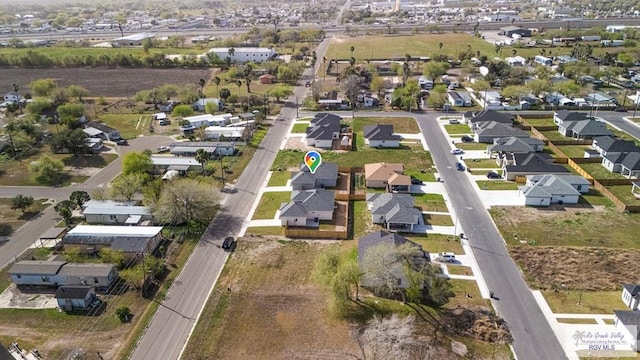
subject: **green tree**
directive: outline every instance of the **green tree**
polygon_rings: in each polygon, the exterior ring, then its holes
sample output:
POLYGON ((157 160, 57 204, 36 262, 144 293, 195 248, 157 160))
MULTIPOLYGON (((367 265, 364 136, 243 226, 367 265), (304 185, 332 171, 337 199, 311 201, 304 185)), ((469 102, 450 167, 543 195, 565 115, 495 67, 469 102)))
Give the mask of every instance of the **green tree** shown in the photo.
POLYGON ((68 124, 71 127, 78 127, 73 124, 79 123, 80 118, 84 115, 85 109, 83 105, 79 104, 65 104, 57 107, 57 113, 60 118, 62 123, 68 124))
POLYGON ((215 102, 208 102, 206 103, 205 104, 205 113, 210 114, 214 114, 219 111, 219 108, 217 103, 215 102))
POLYGON ((135 194, 141 191, 144 183, 144 178, 142 174, 138 173, 129 173, 131 174, 122 175, 111 184, 111 195, 113 198, 131 201, 135 194))
POLYGON ((195 156, 195 160, 199 163, 201 164, 203 174, 205 171, 205 167, 207 163, 210 159, 211 158, 211 154, 205 150, 203 149, 198 149, 196 152, 195 156))
POLYGON ((154 217, 159 223, 175 225, 182 224, 207 224, 214 215, 219 205, 219 192, 215 186, 192 179, 181 179, 173 180, 165 185, 157 202, 151 206, 154 217))
POLYGON ((33 101, 27 104, 26 108, 27 112, 35 116, 38 116, 46 111, 50 110, 52 107, 52 105, 50 101, 46 99, 34 99, 33 101))
POLYGON ((279 102, 280 98, 289 96, 293 94, 293 90, 291 86, 285 84, 279 83, 274 86, 268 91, 268 95, 272 97, 275 97, 277 102, 279 102))
POLYGON ((43 155, 37 161, 32 163, 29 168, 31 173, 34 174, 36 181, 42 184, 48 185, 52 185, 57 184, 62 180, 63 174, 64 164, 59 160, 54 159, 47 155, 43 155))
POLYGON ((119 307, 115 312, 118 318, 121 322, 121 323, 125 323, 128 322, 131 316, 131 312, 129 308, 127 307, 119 307))
POLYGON ((176 105, 172 111, 172 115, 178 117, 185 117, 192 116, 194 113, 193 108, 189 105, 184 104, 180 105, 176 105))
POLYGON ((67 92, 70 97, 72 97, 77 98, 79 102, 82 102, 82 98, 88 96, 89 94, 88 90, 85 88, 81 86, 77 85, 71 85, 67 87, 67 92))
POLYGON ((385 86, 385 82, 383 78, 379 76, 374 76, 370 84, 370 88, 371 90, 376 92, 379 98, 381 97, 381 93, 383 89, 384 91, 385 86))
POLYGON ((29 86, 34 96, 49 97, 53 91, 57 87, 55 80, 50 78, 43 78, 45 79, 40 79, 32 81, 29 86))
POLYGON ((442 108, 447 101, 446 93, 447 89, 445 85, 440 84, 434 87, 434 89, 430 91, 429 97, 427 99, 427 104, 434 108, 442 108))
POLYGON ((423 75, 430 79, 435 80, 439 76, 446 74, 446 73, 449 68, 449 64, 444 62, 437 62, 433 61, 435 62, 430 62, 424 65, 423 70, 423 75))
POLYGON ((90 198, 89 194, 85 191, 77 190, 78 191, 73 191, 69 198, 75 205, 76 208, 82 208, 83 205, 90 200, 90 198))
POLYGON ((11 208, 14 209, 19 209, 24 214, 27 209, 31 207, 34 203, 34 197, 20 194, 12 198, 12 204, 11 208))
POLYGON ((122 172, 124 175, 135 174, 146 174, 151 171, 153 167, 153 163, 151 159, 150 154, 143 152, 132 152, 126 154, 123 159, 122 164, 122 172))
POLYGON ((109 248, 102 248, 99 253, 101 261, 104 263, 115 264, 121 270, 125 268, 126 263, 126 259, 123 254, 122 251, 116 250, 109 248))
POLYGON ((223 88, 219 90, 219 95, 222 100, 226 102, 227 100, 231 95, 231 91, 227 88, 223 88))
POLYGON ((51 93, 50 97, 51 101, 53 107, 57 107, 67 102, 69 98, 69 96, 65 88, 55 88, 51 93))
POLYGON ((58 212, 58 214, 62 217, 66 227, 69 228, 71 227, 72 212, 71 209, 70 209, 66 207, 62 207, 58 212))
POLYGON ((533 95, 538 96, 544 92, 550 91, 551 87, 550 83, 548 81, 540 79, 535 79, 527 83, 526 87, 530 90, 533 95))
POLYGON ((507 86, 502 89, 502 97, 510 99, 511 104, 512 103, 518 103, 521 98, 529 93, 529 91, 526 87, 517 85, 510 85, 512 86, 507 86))
POLYGON ((565 81, 555 85, 555 89, 559 92, 563 94, 568 97, 572 97, 576 95, 580 92, 581 88, 579 85, 578 85, 573 81, 565 81))

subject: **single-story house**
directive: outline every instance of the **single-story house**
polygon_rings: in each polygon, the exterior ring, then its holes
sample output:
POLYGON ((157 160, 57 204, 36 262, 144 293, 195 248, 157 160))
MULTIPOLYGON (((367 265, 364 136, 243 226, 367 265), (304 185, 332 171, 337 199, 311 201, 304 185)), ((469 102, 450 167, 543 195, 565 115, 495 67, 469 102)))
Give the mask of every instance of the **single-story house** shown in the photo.
POLYGON ((234 142, 177 142, 169 145, 170 149, 170 153, 176 156, 180 156, 195 157, 197 151, 201 149, 208 153, 213 157, 218 156, 229 156, 234 155, 236 150, 234 142))
POLYGON ((201 111, 201 112, 206 110, 206 104, 208 103, 212 103, 216 105, 219 110, 224 108, 224 103, 221 99, 217 98, 200 98, 192 104, 192 106, 193 110, 197 111, 201 111))
POLYGON ((84 143, 87 152, 94 154, 96 154, 102 151, 104 147, 103 139, 101 138, 91 137, 87 137, 85 140, 85 145, 84 143))
POLYGON ((292 192, 291 198, 290 202, 281 204, 279 217, 283 226, 319 227, 321 220, 332 220, 335 207, 335 193, 322 189, 315 189, 311 190, 297 190, 292 192))
POLYGON ((638 310, 638 306, 640 302, 640 285, 636 284, 624 284, 622 292, 622 299, 625 304, 632 310, 638 310))
POLYGON ((372 188, 387 188, 389 183, 389 179, 395 174, 403 174, 404 170, 403 164, 397 163, 370 163, 364 165, 365 179, 365 186, 372 188))
MULTIPOLYGON (((631 350, 637 351, 639 350, 640 330, 640 311, 618 310, 614 310, 615 317, 614 318, 615 329, 621 331, 624 339, 631 339, 631 350)), ((617 346, 616 350, 620 350, 617 346)))
POLYGON ((17 262, 8 270, 12 281, 17 285, 25 285, 34 286, 43 285, 48 286, 71 285, 90 285, 99 288, 108 288, 118 276, 118 272, 116 266, 112 264, 69 263, 65 261, 53 260, 23 260, 17 262))
POLYGON ((310 126, 306 130, 306 142, 308 146, 311 146, 321 148, 332 149, 333 141, 339 139, 341 128, 341 122, 342 118, 336 115, 325 113, 317 113, 310 122, 310 126))
POLYGON ((132 258, 145 254, 149 254, 154 251, 162 239, 162 226, 123 226, 79 225, 68 232, 63 238, 62 242, 65 247, 76 247, 84 252, 94 252, 106 247, 114 250, 121 251, 125 257, 132 258))
POLYGON ((382 193, 366 193, 366 200, 368 207, 371 212, 371 219, 373 223, 382 225, 388 230, 392 230, 406 232, 413 232, 415 226, 423 223, 422 212, 414 206, 414 198, 408 194, 382 193))
POLYGON ((562 204, 577 204, 581 195, 588 192, 590 183, 581 176, 573 175, 559 175, 551 174, 547 175, 528 175, 526 186, 520 188, 520 193, 525 199, 525 205, 530 206, 548 206, 553 203, 562 204))
POLYGON ((59 286, 55 294, 55 298, 59 308, 65 311, 70 311, 80 309, 86 309, 90 307, 92 302, 96 300, 96 295, 95 288, 91 286, 59 286))
POLYGON ((254 113, 248 112, 247 113, 243 113, 238 115, 239 119, 243 122, 247 122, 251 121, 252 122, 256 120, 256 116, 254 113))
POLYGON ((478 113, 468 112, 464 114, 462 119, 464 123, 469 124, 472 128, 478 126, 482 123, 489 122, 496 122, 511 125, 513 124, 513 115, 507 113, 503 113, 492 110, 485 110, 478 113))
POLYGON ((172 112, 173 108, 181 103, 179 100, 169 100, 167 101, 162 103, 158 105, 158 109, 163 112, 168 112, 168 113, 172 112))
POLYGON ((592 144, 592 148, 598 152, 601 156, 605 156, 610 153, 640 152, 640 148, 637 147, 634 141, 629 140, 617 139, 611 136, 601 136, 593 138, 592 144))
POLYGON ((368 125, 363 128, 363 133, 365 144, 373 148, 399 148, 402 137, 393 133, 393 125, 388 125, 376 124, 374 125, 368 125))
POLYGON ((523 138, 528 138, 530 137, 528 133, 518 128, 513 127, 511 124, 500 123, 500 122, 489 121, 489 122, 476 123, 473 128, 475 133, 474 138, 476 142, 483 143, 492 143, 495 139, 508 137, 523 138))
POLYGON ((558 126, 558 132, 564 136, 579 139, 591 139, 595 137, 607 136, 611 136, 614 134, 606 127, 605 123, 591 119, 586 120, 572 121, 565 120, 560 124, 558 126))
POLYGON ((507 57, 505 58, 505 62, 510 66, 525 66, 527 62, 527 61, 524 57, 518 56, 515 56, 511 57, 507 57))
POLYGON ((118 224, 133 225, 138 225, 143 222, 152 220, 152 216, 150 208, 143 206, 136 206, 128 205, 128 203, 119 203, 94 201, 90 206, 83 206, 82 213, 88 224, 97 224, 114 225, 118 224))
POLYGON ((553 120, 556 125, 561 125, 565 121, 573 121, 590 120, 594 117, 589 117, 587 113, 578 112, 566 110, 559 110, 554 113, 553 120))
POLYGON ((178 156, 156 155, 152 155, 151 160, 155 169, 166 171, 174 170, 184 174, 191 169, 200 169, 202 165, 194 157, 178 156))
MULTIPOLYGON (((364 235, 358 239, 358 263, 365 261, 367 251, 377 246, 399 246, 407 244, 415 249, 415 254, 409 261, 416 271, 422 271, 430 261, 430 256, 428 252, 424 251, 420 245, 407 239, 404 237, 394 232, 388 232, 380 230, 364 235)), ((409 288, 410 282, 406 275, 404 270, 405 262, 394 259, 384 259, 388 266, 384 271, 392 275, 398 282, 400 288, 409 288)), ((361 285, 368 288, 378 288, 386 284, 377 283, 375 275, 365 273, 362 278, 361 285)))
POLYGON ((155 38, 155 34, 149 33, 139 33, 113 39, 111 42, 113 46, 141 46, 145 40, 150 40, 155 38))
MULTIPOLYGON (((559 92, 552 92, 545 94, 544 98, 546 103, 550 105, 563 106, 576 106, 574 99, 572 99, 559 92)), ((567 80, 562 80, 565 81, 567 80)))
POLYGON ((463 92, 449 91, 447 94, 449 102, 452 106, 462 107, 466 107, 473 106, 473 103, 470 96, 467 93, 463 92))
POLYGON ((338 166, 336 163, 322 162, 320 166, 316 170, 313 175, 305 164, 301 164, 299 171, 291 173, 291 185, 294 190, 308 190, 318 188, 333 188, 337 186, 338 172, 338 166))
POLYGON ((566 167, 559 165, 553 163, 553 159, 549 156, 542 153, 534 153, 516 154, 509 154, 506 159, 503 165, 503 177, 507 180, 515 180, 516 176, 521 176, 541 174, 567 174, 571 172, 566 167))
POLYGON ((218 140, 223 140, 221 139, 230 140, 234 140, 241 139, 247 128, 244 123, 238 123, 234 126, 210 126, 205 129, 205 136, 207 139, 218 140))
POLYGON ((585 100, 592 106, 597 107, 610 107, 615 106, 618 104, 617 100, 613 97, 607 94, 600 92, 595 92, 589 94, 585 96, 585 100))
POLYGON ((225 114, 216 114, 218 115, 207 114, 184 117, 183 121, 189 122, 189 125, 180 126, 183 132, 188 131, 192 131, 197 128, 203 127, 214 126, 225 126, 231 123, 232 114, 227 113, 225 114))
POLYGON ((258 79, 260 84, 271 84, 275 81, 276 77, 270 74, 264 74, 258 77, 258 79))
POLYGON ((515 137, 503 137, 499 138, 495 138, 492 145, 487 146, 487 152, 491 158, 497 158, 500 160, 502 153, 518 153, 541 152, 544 148, 544 142, 538 139, 529 137, 525 138, 515 137))
POLYGON ((398 193, 406 193, 410 192, 411 184, 411 177, 400 173, 394 173, 389 177, 387 187, 387 192, 398 193))
POLYGON ((121 139, 121 135, 119 131, 109 126, 102 123, 94 122, 90 122, 85 125, 84 131, 91 137, 99 137, 105 140, 110 141, 115 141, 121 139))

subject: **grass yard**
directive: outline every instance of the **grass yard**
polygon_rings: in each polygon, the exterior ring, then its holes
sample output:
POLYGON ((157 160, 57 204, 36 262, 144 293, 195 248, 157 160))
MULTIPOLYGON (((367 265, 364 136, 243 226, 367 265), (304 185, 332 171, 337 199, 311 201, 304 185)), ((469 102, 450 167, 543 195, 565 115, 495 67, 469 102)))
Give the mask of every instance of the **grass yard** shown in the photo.
POLYGON ((495 159, 467 159, 466 161, 465 159, 465 164, 469 167, 473 169, 486 169, 486 168, 490 169, 499 168, 497 164, 495 159))
POLYGON ((626 204, 633 205, 640 205, 640 200, 638 199, 631 193, 632 185, 619 185, 615 186, 606 186, 607 189, 612 193, 620 200, 626 204))
POLYGON ((421 180, 424 182, 434 182, 436 181, 435 176, 433 172, 421 172, 417 170, 408 170, 410 171, 405 170, 404 175, 408 175, 421 180))
POLYGON ((373 225, 371 221, 371 215, 366 205, 366 201, 352 201, 353 207, 353 234, 354 240, 366 234, 373 229, 373 225))
POLYGON ((456 254, 463 254, 464 252, 458 236, 439 234, 428 234, 422 235, 413 234, 405 236, 406 238, 421 245, 425 251, 432 253, 448 252, 452 252, 456 254))
POLYGON ((0 198, 0 223, 10 225, 14 231, 31 219, 36 216, 42 211, 47 208, 50 204, 43 204, 41 199, 36 199, 33 205, 24 212, 12 209, 12 198, 0 198))
POLYGON ((481 295, 478 287, 475 281, 455 279, 450 279, 449 281, 455 294, 455 297, 451 298, 449 303, 445 306, 448 308, 453 308, 459 305, 466 307, 481 306, 491 308, 491 302, 487 299, 483 299, 481 295))
POLYGON ((463 150, 486 150, 488 146, 488 144, 483 143, 471 142, 467 142, 467 143, 463 142, 459 142, 455 144, 455 147, 459 148, 463 150))
POLYGON ((451 135, 464 135, 471 134, 472 132, 468 125, 464 124, 445 124, 444 127, 447 133, 451 135))
POLYGON ((476 181, 476 182, 481 190, 518 190, 518 184, 514 182, 498 180, 497 181, 483 180, 481 181, 476 181))
POLYGON ((530 119, 525 119, 530 125, 535 127, 544 126, 557 126, 554 122, 553 118, 539 118, 541 119, 536 118, 532 118, 530 119))
POLYGON ((447 264, 447 269, 449 274, 456 275, 458 275, 473 276, 473 272, 471 268, 471 267, 466 266, 458 265, 447 264))
POLYGON ((596 320, 594 319, 590 319, 570 318, 559 318, 555 319, 560 323, 571 324, 597 324, 596 320))
POLYGON ((640 240, 635 234, 640 233, 640 214, 623 214, 616 210, 603 207, 589 208, 564 207, 552 208, 513 207, 492 207, 490 212, 495 222, 508 244, 519 245, 521 240, 540 246, 593 246, 619 248, 640 249, 640 240), (596 223, 598 231, 593 231, 596 223))
POLYGON ((285 186, 290 178, 291 178, 291 172, 287 171, 273 171, 271 175, 267 186, 285 186))
POLYGON ((605 206, 609 207, 614 204, 607 198, 601 194, 601 193, 594 189, 589 189, 589 193, 581 195, 579 202, 581 204, 588 204, 592 206, 605 206))
MULTIPOLYGON (((596 179, 625 179, 625 177, 618 173, 613 173, 599 163, 587 163, 585 164, 580 164, 581 169, 582 168, 593 177, 596 179)), ((630 188, 629 191, 630 193, 630 188)))
POLYGON ((357 61, 372 58, 404 58, 407 52, 414 57, 425 56, 432 56, 438 54, 448 55, 457 58, 457 52, 466 51, 468 45, 475 51, 480 51, 488 55, 495 55, 494 46, 483 40, 467 34, 459 33, 444 33, 442 34, 421 34, 401 36, 374 35, 363 37, 340 37, 332 40, 326 53, 328 58, 349 59, 352 55, 357 61), (440 50, 439 43, 445 44, 440 50), (354 46, 353 54, 349 49, 354 46))
POLYGON ((547 139, 552 141, 555 140, 571 140, 571 138, 568 138, 564 136, 557 131, 555 130, 551 130, 553 131, 541 131, 541 132, 547 139))
POLYGON ((559 148, 567 157, 572 158, 583 158, 585 150, 591 150, 591 147, 583 145, 571 145, 569 146, 559 146, 559 148))
POLYGON ((613 310, 618 310, 626 308, 621 298, 621 291, 568 291, 560 290, 556 292, 552 290, 548 290, 542 292, 548 304, 554 313, 578 313, 609 314, 613 314, 613 310))
POLYGON ((103 114, 99 116, 99 120, 109 126, 118 130, 123 138, 130 139, 140 136, 139 135, 147 133, 152 120, 150 115, 132 114, 103 114))
POLYGON ((437 226, 452 226, 454 225, 452 220, 450 216, 449 215, 429 214, 423 214, 423 218, 425 223, 430 225, 437 226))
POLYGON ((253 220, 260 219, 273 219, 277 211, 280 207, 283 202, 289 202, 291 194, 291 192, 264 192, 254 213, 252 218, 253 220))
POLYGON ((269 226, 267 227, 248 227, 246 230, 246 234, 261 235, 263 235, 268 236, 266 235, 279 236, 284 237, 285 232, 285 228, 281 226, 269 226))
POLYGON ((394 133, 419 133, 420 131, 416 121, 414 118, 402 117, 356 117, 352 123, 353 131, 359 134, 361 134, 365 126, 378 124, 383 125, 393 125, 394 133))
MULTIPOLYGON (((53 158, 64 162, 75 162, 72 160, 66 160, 73 155, 65 154, 52 154, 48 145, 38 149, 34 149, 32 155, 16 160, 11 159, 4 162, 0 163, 0 186, 43 186, 43 184, 37 182, 33 175, 29 170, 29 165, 33 162, 37 161, 42 155, 47 154, 53 158)), ((74 175, 64 174, 60 180, 60 185, 67 186, 73 183, 82 183, 89 177, 81 175, 74 175)), ((103 158, 105 164, 110 161, 108 156, 103 158)))
POLYGON ((415 201, 415 206, 419 208, 423 211, 442 212, 447 212, 448 210, 444 200, 444 197, 440 194, 423 194, 419 195, 412 195, 415 201))
POLYGON ((310 126, 309 125, 308 123, 298 123, 294 124, 292 129, 291 132, 294 133, 306 133, 306 129, 310 126))

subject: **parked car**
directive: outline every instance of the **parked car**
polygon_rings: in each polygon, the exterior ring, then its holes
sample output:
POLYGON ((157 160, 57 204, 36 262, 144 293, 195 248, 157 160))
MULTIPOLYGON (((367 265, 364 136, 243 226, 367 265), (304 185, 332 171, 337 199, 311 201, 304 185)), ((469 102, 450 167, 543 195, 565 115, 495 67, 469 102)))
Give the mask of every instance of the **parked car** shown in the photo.
POLYGON ((451 150, 450 153, 456 155, 463 154, 464 152, 464 150, 457 148, 455 148, 451 150))
POLYGON ((168 152, 170 151, 170 147, 168 146, 161 146, 157 148, 157 152, 159 153, 168 152))
POLYGON ((128 145, 128 141, 125 139, 120 139, 116 141, 116 144, 119 145, 128 145))
POLYGON ((449 124, 459 124, 459 120, 455 119, 450 119, 448 120, 449 124))
POLYGON ((464 135, 463 137, 462 135, 461 141, 464 142, 474 142, 474 138, 470 136, 466 135, 464 135))
POLYGON ((502 177, 498 173, 494 171, 491 171, 487 173, 487 178, 492 179, 499 179, 502 177))
POLYGON ((419 185, 423 184, 423 181, 417 178, 413 177, 411 177, 411 184, 415 185, 419 185))
POLYGON ((454 262, 456 261, 454 253, 450 252, 443 252, 439 254, 439 260, 441 261, 450 262, 454 262))
POLYGON ((221 248, 222 246, 222 249, 228 250, 232 248, 235 242, 235 239, 232 237, 226 237, 223 242, 221 248))
POLYGON ((237 193, 238 190, 234 187, 226 186, 219 190, 224 193, 228 193, 230 194, 237 193))
POLYGON ((627 112, 628 110, 624 107, 618 107, 614 109, 616 110, 614 111, 619 112, 627 112))
POLYGON ((466 170, 465 169, 465 166, 460 162, 456 162, 456 166, 457 170, 462 171, 466 170))

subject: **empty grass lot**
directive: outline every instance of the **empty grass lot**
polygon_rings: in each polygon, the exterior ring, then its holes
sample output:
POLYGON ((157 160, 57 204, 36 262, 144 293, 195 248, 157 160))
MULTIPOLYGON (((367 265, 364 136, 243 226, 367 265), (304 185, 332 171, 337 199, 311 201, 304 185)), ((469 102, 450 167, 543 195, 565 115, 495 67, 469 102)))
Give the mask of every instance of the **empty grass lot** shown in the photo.
POLYGON ((458 254, 463 254, 464 252, 458 236, 439 234, 426 234, 422 235, 412 234, 405 236, 406 238, 421 245, 424 250, 430 253, 451 252, 458 254))
MULTIPOLYGON (((37 161, 42 155, 46 154, 57 160, 61 160, 65 163, 71 161, 65 159, 72 157, 70 154, 52 154, 48 146, 43 146, 42 148, 36 149, 32 155, 22 158, 18 161, 13 159, 0 163, 0 173, 3 173, 0 177, 0 186, 40 186, 44 185, 36 181, 33 175, 29 170, 29 165, 33 162, 37 161)), ((82 183, 89 177, 80 175, 70 175, 66 174, 62 176, 60 185, 67 186, 73 183, 82 183)), ((104 160, 104 166, 108 163, 107 160, 112 158, 108 157, 100 158, 104 160)), ((64 164, 68 166, 75 166, 71 165, 64 164)))
POLYGON ((417 170, 405 170, 404 175, 408 175, 421 180, 424 182, 435 182, 435 176, 433 172, 424 172, 424 173, 417 170))
POLYGON ((450 216, 449 215, 431 214, 423 214, 423 218, 426 224, 429 224, 435 226, 452 226, 454 225, 452 220, 450 216))
POLYGON ((447 307, 452 308, 458 305, 466 307, 475 306, 483 306, 488 308, 492 308, 489 299, 483 299, 481 295, 478 287, 475 281, 455 279, 449 279, 449 283, 452 285, 452 289, 455 293, 455 297, 451 299, 447 306, 447 307))
POLYGON ((472 276, 473 274, 471 267, 459 265, 447 264, 447 269, 449 274, 455 275, 459 275, 472 276))
POLYGON ((618 199, 622 201, 626 204, 633 205, 640 205, 640 200, 638 199, 631 193, 632 185, 618 185, 616 186, 606 186, 606 188, 614 194, 618 199))
POLYGON ((625 179, 625 177, 618 173, 612 173, 600 163, 588 163, 586 164, 580 164, 580 167, 590 174, 593 178, 598 179, 625 179))
POLYGON ((448 212, 443 196, 440 194, 424 194, 420 195, 412 195, 415 201, 415 206, 419 208, 423 211, 444 212, 448 212))
POLYGON ((444 127, 448 134, 453 135, 461 135, 472 134, 471 130, 468 125, 464 124, 445 124, 444 127))
POLYGON ((520 240, 525 240, 530 243, 540 246, 589 246, 640 249, 640 240, 637 236, 640 231, 640 214, 633 213, 625 214, 613 209, 602 207, 587 209, 567 207, 550 208, 516 207, 491 207, 490 212, 497 226, 509 245, 520 245, 520 240), (597 231, 593 230, 596 223, 597 231), (514 236, 518 236, 517 241, 514 236))
POLYGON ((306 129, 310 126, 309 125, 308 123, 298 123, 294 124, 292 129, 291 132, 294 133, 306 133, 306 129))
POLYGON ((415 119, 406 117, 356 117, 352 124, 353 131, 361 134, 365 126, 378 124, 383 125, 393 125, 394 133, 419 133, 420 131, 415 119))
POLYGON ((484 180, 482 181, 476 181, 476 182, 481 190, 518 190, 518 186, 517 183, 513 182, 497 180, 498 181, 490 181, 484 180))
POLYGON ((539 119, 525 119, 530 125, 535 127, 544 126, 557 126, 554 122, 553 118, 543 118, 539 119))
POLYGON ((253 215, 252 219, 273 219, 277 211, 280 207, 282 203, 290 201, 291 192, 265 192, 262 196, 258 205, 253 215))
POLYGON ((455 147, 459 148, 463 150, 486 150, 488 145, 488 144, 483 143, 471 142, 463 143, 465 142, 460 142, 455 144, 455 147))
POLYGON ((246 234, 258 235, 266 235, 279 236, 284 237, 285 232, 285 228, 281 226, 268 226, 266 227, 248 227, 246 231, 246 234))
POLYGON ((495 159, 467 159, 469 160, 465 160, 466 165, 471 168, 474 169, 483 169, 487 168, 489 169, 498 168, 498 166, 495 159))
POLYGON ((12 209, 12 199, 8 198, 0 198, 0 223, 10 225, 13 230, 15 230, 49 206, 48 204, 43 204, 41 199, 36 199, 30 208, 26 209, 25 213, 19 210, 12 209))
POLYGON ((134 138, 141 134, 148 132, 149 126, 152 120, 150 115, 130 114, 105 114, 100 115, 99 120, 109 126, 118 130, 123 138, 128 139, 134 138))
POLYGON ((366 201, 353 201, 353 224, 354 222, 353 233, 354 239, 355 239, 368 233, 373 227, 371 220, 371 215, 366 205, 366 201))
POLYGON ((547 290, 542 292, 548 304, 554 313, 572 313, 613 314, 613 310, 618 310, 627 308, 621 299, 621 291, 572 291, 560 290, 556 292, 552 290, 547 290))
POLYGON ((591 150, 591 146, 570 145, 572 146, 559 146, 559 148, 567 157, 572 158, 583 158, 584 156, 584 152, 588 150, 591 150))
POLYGON ((290 178, 291 178, 291 172, 287 171, 273 171, 270 177, 268 184, 268 186, 285 186, 290 178))

